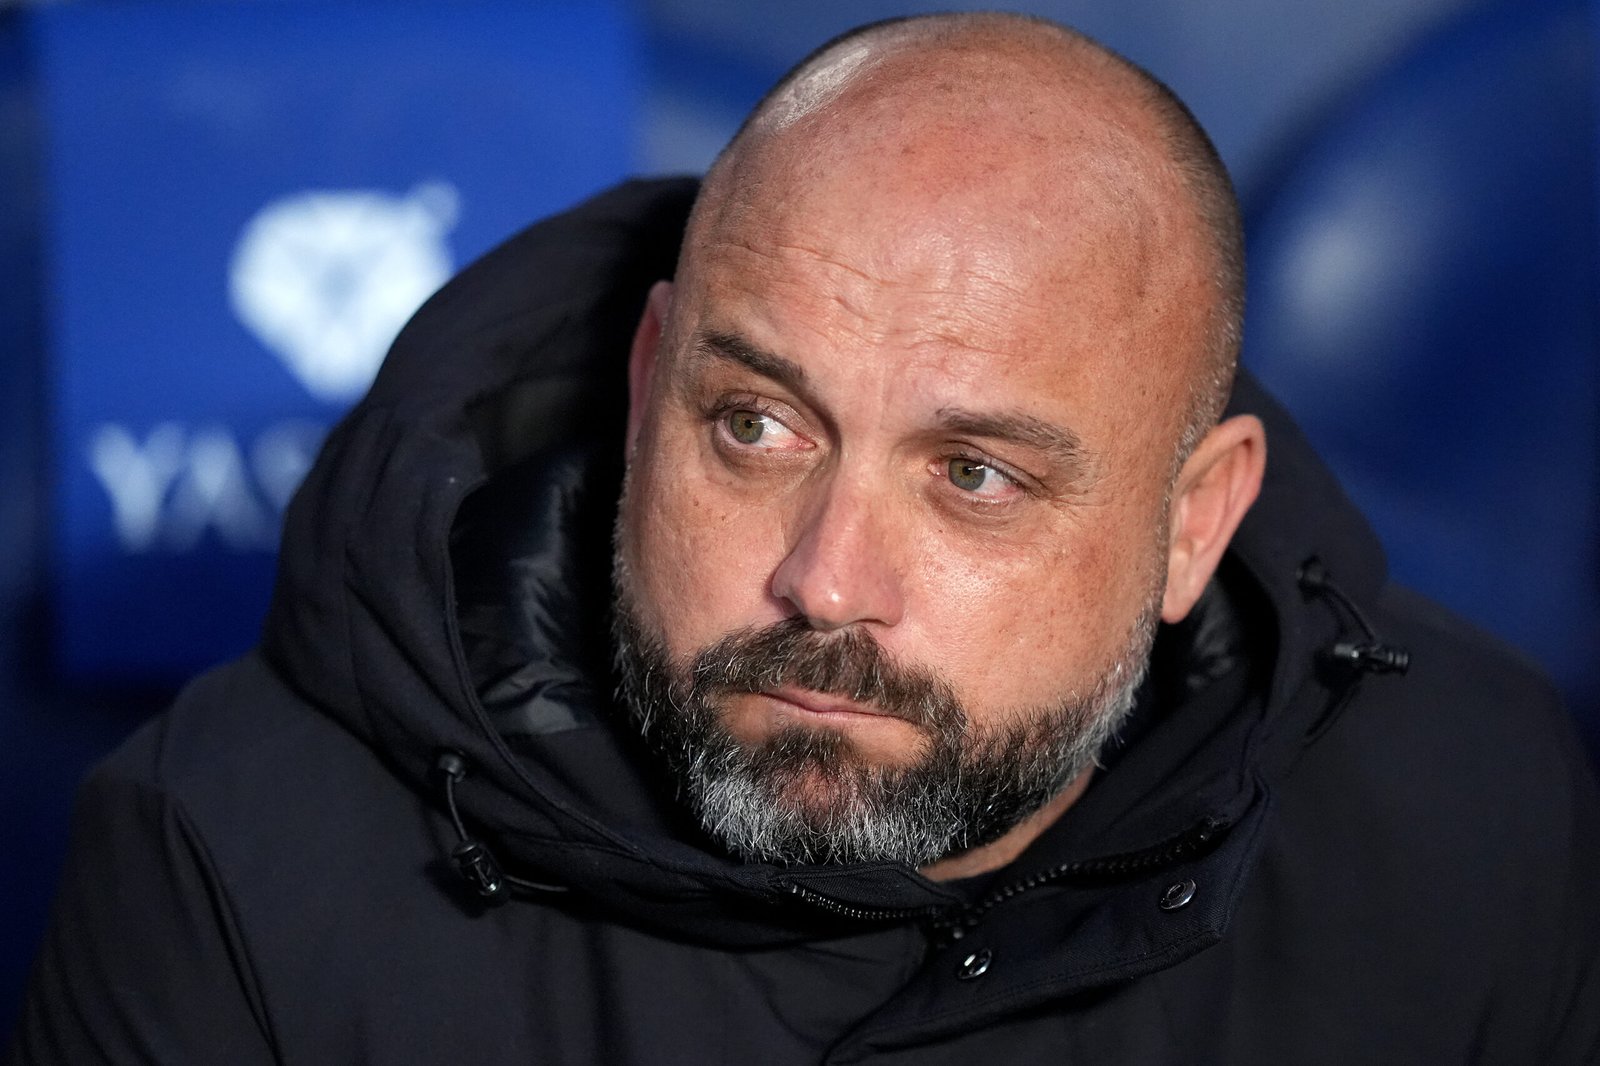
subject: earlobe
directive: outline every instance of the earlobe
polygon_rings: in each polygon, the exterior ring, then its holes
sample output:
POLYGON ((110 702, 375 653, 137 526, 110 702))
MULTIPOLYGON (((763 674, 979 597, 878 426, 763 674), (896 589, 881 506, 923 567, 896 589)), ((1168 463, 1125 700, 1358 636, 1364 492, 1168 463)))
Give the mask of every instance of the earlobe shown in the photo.
POLYGON ((674 286, 668 281, 658 281, 650 289, 630 349, 628 377, 629 385, 629 408, 624 455, 631 456, 649 406, 657 360, 674 286))
POLYGON ((1188 614, 1210 580, 1240 522, 1259 493, 1265 471, 1266 444, 1264 427, 1257 417, 1242 414, 1213 427, 1185 463, 1175 486, 1168 550, 1168 574, 1161 618, 1168 623, 1178 622, 1188 614))

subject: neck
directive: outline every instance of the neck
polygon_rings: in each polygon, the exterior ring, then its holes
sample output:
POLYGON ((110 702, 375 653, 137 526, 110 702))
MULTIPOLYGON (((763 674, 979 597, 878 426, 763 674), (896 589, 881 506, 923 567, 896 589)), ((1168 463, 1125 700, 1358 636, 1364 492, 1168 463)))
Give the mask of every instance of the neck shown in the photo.
POLYGON ((975 876, 993 871, 1011 863, 1083 795, 1094 772, 1091 766, 1078 775, 1058 796, 999 838, 987 844, 943 858, 921 869, 922 874, 932 880, 942 881, 975 876))

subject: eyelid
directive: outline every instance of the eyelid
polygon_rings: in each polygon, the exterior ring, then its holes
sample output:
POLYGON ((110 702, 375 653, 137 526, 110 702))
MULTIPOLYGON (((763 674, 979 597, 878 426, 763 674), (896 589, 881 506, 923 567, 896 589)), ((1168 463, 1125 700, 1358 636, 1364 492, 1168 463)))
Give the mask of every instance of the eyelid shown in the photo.
MULTIPOLYGON (((1025 495, 1030 497, 1043 495, 1042 487, 1036 479, 993 457, 981 449, 964 444, 955 444, 939 461, 939 465, 946 468, 950 461, 960 459, 984 466, 994 474, 998 475, 1025 495)), ((960 490, 970 498, 982 501, 982 496, 966 490, 960 490)))
MULTIPOLYGON (((773 420, 794 436, 802 446, 791 450, 813 449, 817 444, 807 435, 792 424, 802 419, 786 405, 773 402, 754 394, 734 394, 720 397, 706 413, 707 419, 718 427, 719 434, 727 435, 726 419, 729 414, 743 410, 752 412, 773 420)), ((774 451, 782 449, 762 449, 759 444, 752 445, 734 440, 733 444, 745 449, 774 451)))

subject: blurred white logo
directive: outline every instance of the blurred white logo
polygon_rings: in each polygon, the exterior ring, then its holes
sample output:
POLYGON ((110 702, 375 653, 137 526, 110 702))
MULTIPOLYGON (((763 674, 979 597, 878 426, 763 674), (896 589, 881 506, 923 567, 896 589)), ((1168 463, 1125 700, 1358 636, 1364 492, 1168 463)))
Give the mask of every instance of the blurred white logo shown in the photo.
POLYGON ((354 400, 369 386, 392 340, 410 316, 450 275, 454 266, 445 237, 456 221, 459 195, 450 184, 422 184, 404 198, 373 191, 312 191, 272 202, 250 219, 237 242, 230 269, 230 298, 236 315, 316 399, 339 405, 354 400))
POLYGON ((213 424, 190 429, 176 422, 160 422, 141 437, 125 424, 104 423, 89 436, 87 456, 90 469, 108 496, 114 532, 123 550, 133 554, 158 551, 183 552, 194 550, 208 533, 226 547, 241 551, 271 550, 275 546, 283 512, 318 452, 327 427, 304 420, 289 420, 269 425, 248 441, 227 427, 213 424))

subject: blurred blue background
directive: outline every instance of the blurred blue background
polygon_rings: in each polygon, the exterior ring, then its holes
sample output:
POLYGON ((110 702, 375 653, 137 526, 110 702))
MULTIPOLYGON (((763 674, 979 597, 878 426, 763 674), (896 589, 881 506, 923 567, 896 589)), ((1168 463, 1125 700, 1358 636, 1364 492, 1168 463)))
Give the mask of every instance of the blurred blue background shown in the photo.
MULTIPOLYGON (((859 23, 917 9, 880 0, 829 0, 769 7, 731 0, 100 2, 0 3, 0 754, 0 1038, 7 1034, 61 858, 72 789, 88 764, 165 701, 186 676, 251 645, 266 599, 280 511, 329 424, 360 394, 402 320, 449 274, 524 224, 628 174, 701 170, 757 97, 788 66, 827 37, 859 23)), ((1573 0, 1071 1, 1022 5, 1092 33, 1170 82, 1216 139, 1245 203, 1252 269, 1246 361, 1285 399, 1378 526, 1396 574, 1522 647, 1555 677, 1592 745, 1600 735, 1600 346, 1597 225, 1595 8, 1573 0)))

